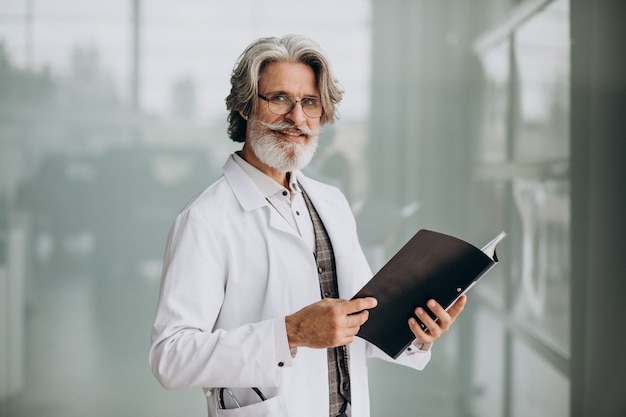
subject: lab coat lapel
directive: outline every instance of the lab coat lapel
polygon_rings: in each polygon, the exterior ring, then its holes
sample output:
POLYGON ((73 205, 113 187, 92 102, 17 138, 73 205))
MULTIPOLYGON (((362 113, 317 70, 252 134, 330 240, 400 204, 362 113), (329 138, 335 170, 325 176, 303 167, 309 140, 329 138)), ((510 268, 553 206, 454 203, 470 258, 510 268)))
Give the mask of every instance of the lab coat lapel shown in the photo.
POLYGON ((293 228, 288 222, 277 210, 271 209, 269 212, 269 226, 274 229, 278 231, 288 233, 297 236, 296 232, 293 228))
POLYGON ((269 202, 265 199, 253 182, 244 171, 231 156, 226 162, 223 168, 224 175, 228 182, 234 194, 241 205, 244 211, 251 211, 264 208, 268 212, 269 220, 269 227, 285 233, 295 234, 295 232, 285 219, 275 210, 271 209, 269 202))

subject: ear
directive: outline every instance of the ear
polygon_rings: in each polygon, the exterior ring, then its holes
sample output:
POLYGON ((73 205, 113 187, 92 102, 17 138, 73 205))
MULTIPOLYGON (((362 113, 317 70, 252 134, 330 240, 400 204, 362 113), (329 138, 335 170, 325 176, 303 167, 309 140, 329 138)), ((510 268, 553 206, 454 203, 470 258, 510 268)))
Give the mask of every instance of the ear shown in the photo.
POLYGON ((238 112, 243 119, 247 121, 248 119, 248 117, 243 113, 244 112, 240 110, 239 112, 238 112))

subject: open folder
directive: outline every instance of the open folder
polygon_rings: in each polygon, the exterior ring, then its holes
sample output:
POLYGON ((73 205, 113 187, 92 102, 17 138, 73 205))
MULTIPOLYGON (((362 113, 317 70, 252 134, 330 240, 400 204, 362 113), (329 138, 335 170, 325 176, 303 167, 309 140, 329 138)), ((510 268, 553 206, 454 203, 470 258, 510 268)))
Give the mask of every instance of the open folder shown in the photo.
MULTIPOLYGON (((434 299, 447 310, 462 294, 464 294, 497 263, 496 246, 507 235, 503 231, 481 250, 467 242, 449 235, 422 229, 417 232, 374 276, 353 298, 374 297, 378 300, 378 306, 369 311, 369 319, 360 329, 357 335, 370 342, 395 359, 411 344, 415 337, 408 326, 408 318, 415 317, 414 310, 419 306, 423 307, 434 319, 435 317, 426 306, 428 299, 434 299)), ((426 327, 418 320, 422 328, 426 327)))

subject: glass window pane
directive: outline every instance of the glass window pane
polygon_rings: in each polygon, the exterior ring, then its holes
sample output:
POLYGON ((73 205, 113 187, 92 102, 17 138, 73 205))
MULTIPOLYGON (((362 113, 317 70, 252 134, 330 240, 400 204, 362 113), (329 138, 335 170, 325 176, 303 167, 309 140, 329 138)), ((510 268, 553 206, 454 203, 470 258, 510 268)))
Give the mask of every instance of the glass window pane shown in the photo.
POLYGON ((512 308, 516 316, 546 337, 554 340, 565 350, 569 350, 570 310, 570 258, 569 181, 564 179, 541 180, 515 179, 513 186, 513 194, 518 225, 514 233, 517 237, 514 241, 515 253, 519 254, 514 263, 513 303, 512 308))
POLYGON ((513 343, 513 356, 512 360, 513 370, 513 386, 512 417, 536 416, 569 417, 569 380, 555 369, 552 365, 541 358, 523 342, 517 339, 513 343))
POLYGON ((570 54, 569 15, 568 0, 554 2, 515 31, 514 42, 519 87, 519 120, 515 134, 514 157, 516 161, 528 161, 561 159, 569 157, 569 76, 570 54))
POLYGON ((490 163, 505 162, 508 158, 508 123, 510 88, 510 50, 509 43, 505 40, 484 51, 480 56, 484 78, 483 101, 483 119, 477 152, 480 163, 490 163))
POLYGON ((472 393, 470 403, 471 415, 486 417, 497 417, 502 415, 504 400, 504 388, 505 342, 505 329, 500 319, 490 310, 478 307, 474 322, 475 335, 474 333, 475 354, 473 362, 472 393))
MULTIPOLYGON (((489 242, 499 231, 497 227, 505 228, 508 222, 508 199, 509 189, 506 181, 479 181, 475 186, 475 197, 471 203, 472 226, 476 231, 476 246, 481 247, 489 242)), ((508 310, 506 290, 510 272, 510 250, 511 230, 505 230, 509 235, 498 247, 496 254, 504 261, 496 266, 480 281, 480 285, 473 287, 472 291, 476 292, 500 310, 504 311, 508 310)))
MULTIPOLYGON (((153 378, 147 363, 150 330, 158 296, 161 261, 169 227, 183 205, 219 175, 227 154, 242 147, 227 138, 225 101, 233 66, 246 45, 256 38, 302 32, 317 41, 329 57, 337 77, 348 93, 340 106, 344 124, 333 132, 344 153, 362 144, 369 111, 370 55, 370 1, 362 0, 305 2, 241 0, 235 2, 114 0, 102 2, 91 0, 0 0, 0 303, 9 314, 0 314, 0 414, 16 416, 206 415, 206 402, 201 390, 167 391, 153 378), (139 5, 139 17, 133 20, 133 4, 139 5), (139 42, 135 51, 132 37, 136 28, 139 42)), ((326 150, 316 160, 321 164, 332 152, 326 150)))
POLYGON ((569 350, 570 225, 569 152, 569 12, 567 0, 554 2, 527 21, 515 32, 514 41, 519 87, 519 122, 514 133, 514 162, 521 170, 512 182, 514 231, 513 242, 517 255, 513 273, 514 283, 514 311, 517 316, 556 341, 564 350, 569 350))

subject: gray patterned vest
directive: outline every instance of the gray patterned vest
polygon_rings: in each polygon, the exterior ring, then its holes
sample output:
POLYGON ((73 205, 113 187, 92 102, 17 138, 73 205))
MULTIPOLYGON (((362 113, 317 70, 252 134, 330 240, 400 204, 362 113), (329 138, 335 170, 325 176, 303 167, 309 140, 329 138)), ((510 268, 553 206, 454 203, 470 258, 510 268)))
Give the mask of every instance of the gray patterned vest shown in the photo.
MULTIPOLYGON (((325 228, 314 207, 304 191, 303 196, 313 223, 316 246, 314 255, 317 263, 322 298, 339 298, 334 255, 331 243, 325 228)), ((346 346, 327 349, 328 366, 329 388, 330 397, 329 402, 330 407, 329 412, 329 417, 337 417, 344 416, 348 404, 351 400, 350 383, 348 364, 348 354, 346 346)))

